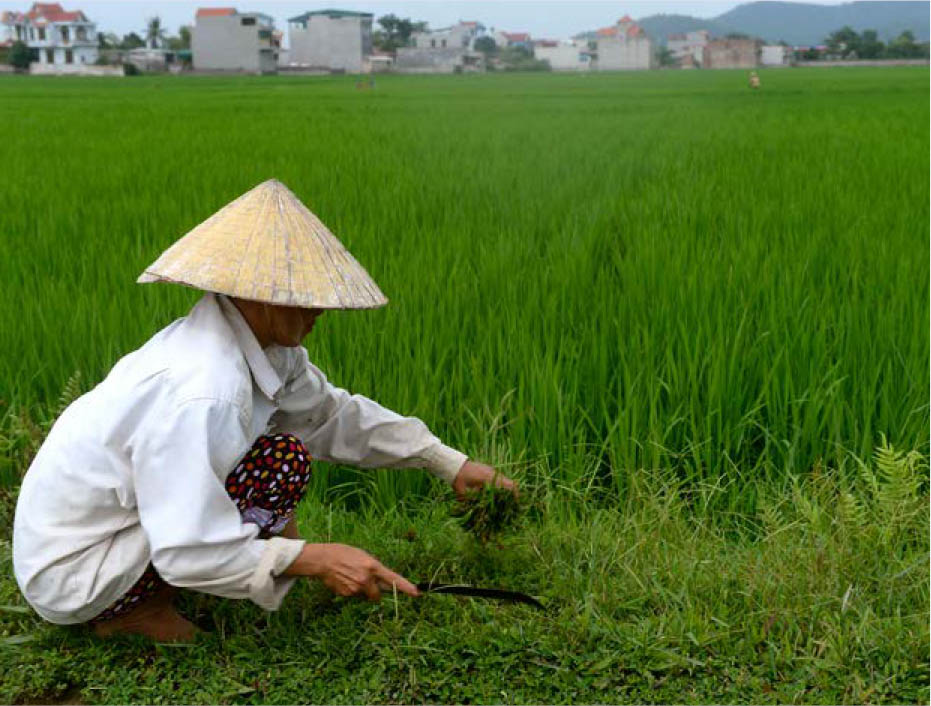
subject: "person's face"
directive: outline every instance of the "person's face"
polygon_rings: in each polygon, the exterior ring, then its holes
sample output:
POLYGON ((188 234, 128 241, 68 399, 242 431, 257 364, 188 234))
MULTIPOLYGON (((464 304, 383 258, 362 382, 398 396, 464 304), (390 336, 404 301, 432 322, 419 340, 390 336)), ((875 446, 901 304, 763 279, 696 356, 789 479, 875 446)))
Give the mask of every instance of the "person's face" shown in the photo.
POLYGON ((271 343, 287 347, 299 346, 304 338, 311 332, 318 317, 322 315, 325 310, 276 305, 267 305, 268 321, 268 329, 267 334, 271 343))

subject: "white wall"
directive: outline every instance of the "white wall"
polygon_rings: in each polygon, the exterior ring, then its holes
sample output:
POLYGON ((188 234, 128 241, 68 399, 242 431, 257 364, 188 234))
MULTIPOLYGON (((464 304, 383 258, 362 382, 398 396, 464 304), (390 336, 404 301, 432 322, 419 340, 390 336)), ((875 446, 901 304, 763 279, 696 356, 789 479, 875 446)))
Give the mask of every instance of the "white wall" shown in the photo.
POLYGON ((655 61, 653 55, 652 41, 645 37, 627 38, 628 39, 602 38, 597 40, 597 51, 598 55, 597 70, 632 70, 653 68, 655 61))
POLYGON ((554 47, 540 46, 534 46, 534 55, 536 59, 548 61, 552 70, 559 71, 585 71, 590 70, 591 66, 590 56, 580 53, 588 47, 564 42, 554 47))
POLYGON ((289 25, 290 63, 357 73, 362 72, 364 57, 371 53, 371 18, 350 17, 329 17, 325 15, 313 15, 307 18, 306 29, 296 22, 289 25))
POLYGON ((277 68, 277 61, 270 41, 258 39, 259 30, 269 31, 274 28, 262 25, 257 19, 256 24, 242 25, 243 15, 216 16, 198 17, 192 31, 192 62, 195 70, 264 72, 274 72, 277 68))
POLYGON ((84 64, 42 64, 35 62, 30 65, 30 73, 36 75, 69 75, 92 76, 124 76, 124 70, 122 65, 116 66, 100 66, 84 64))
POLYGON ((781 66, 788 65, 789 59, 789 48, 778 45, 767 45, 762 47, 761 58, 762 65, 767 66, 781 66))

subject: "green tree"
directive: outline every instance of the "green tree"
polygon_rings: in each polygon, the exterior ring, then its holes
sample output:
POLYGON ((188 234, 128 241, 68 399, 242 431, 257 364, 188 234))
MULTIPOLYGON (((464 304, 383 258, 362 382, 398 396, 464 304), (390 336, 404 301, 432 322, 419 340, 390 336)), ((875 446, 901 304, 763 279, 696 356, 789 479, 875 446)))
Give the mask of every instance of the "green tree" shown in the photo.
POLYGON ((669 67, 676 66, 678 63, 672 51, 667 48, 669 47, 661 46, 656 50, 656 59, 659 66, 664 67, 669 67))
POLYGON ((155 15, 147 20, 145 33, 146 39, 146 47, 152 49, 156 49, 160 47, 165 38, 165 32, 159 16, 155 15))
POLYGON ((29 65, 34 59, 34 51, 29 48, 23 41, 15 41, 10 48, 8 55, 8 63, 18 71, 25 71, 29 69, 29 65))
POLYGON ((127 50, 143 47, 147 44, 145 42, 137 33, 131 32, 125 35, 121 41, 119 48, 127 50))
POLYGON ((857 32, 849 26, 845 26, 827 37, 824 43, 828 46, 829 53, 844 57, 854 53, 859 57, 861 39, 857 32))
POLYGON ((876 59, 882 57, 885 51, 885 45, 878 37, 876 30, 864 30, 860 38, 860 43, 858 52, 858 56, 863 59, 876 59))
POLYGON ((190 27, 182 25, 179 29, 179 33, 177 37, 169 37, 167 40, 168 48, 175 51, 184 50, 189 50, 191 41, 190 27))
POLYGON ((491 36, 484 36, 477 39, 474 44, 475 50, 484 54, 486 61, 492 56, 497 53, 498 49, 496 42, 491 36))
POLYGON ((373 44, 378 48, 384 51, 392 52, 400 47, 409 45, 413 33, 427 30, 427 22, 415 22, 408 18, 400 18, 393 14, 389 14, 381 17, 377 21, 382 29, 373 33, 373 44))
POLYGON ((901 33, 896 39, 889 43, 886 54, 891 58, 920 58, 928 53, 926 48, 920 45, 915 42, 914 34, 910 31, 906 30, 901 33))
POLYGON ((506 71, 549 71, 551 67, 548 61, 536 59, 533 55, 531 51, 522 46, 502 47, 498 53, 498 59, 502 69, 506 71))

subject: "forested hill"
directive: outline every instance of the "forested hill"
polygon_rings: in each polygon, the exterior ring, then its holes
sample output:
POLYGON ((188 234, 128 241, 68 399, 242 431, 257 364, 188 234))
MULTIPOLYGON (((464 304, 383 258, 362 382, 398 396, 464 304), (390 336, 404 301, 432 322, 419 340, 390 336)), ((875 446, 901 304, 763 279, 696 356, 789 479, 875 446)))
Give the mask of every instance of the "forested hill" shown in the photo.
POLYGON ((827 35, 847 24, 859 33, 868 28, 877 30, 880 38, 887 41, 896 37, 904 30, 910 30, 918 42, 929 41, 929 2, 895 1, 866 1, 829 5, 789 2, 763 1, 744 4, 713 18, 705 19, 682 15, 653 15, 636 20, 654 40, 665 42, 667 34, 707 28, 714 36, 722 36, 730 32, 740 32, 775 42, 782 40, 794 45, 822 44, 827 35))

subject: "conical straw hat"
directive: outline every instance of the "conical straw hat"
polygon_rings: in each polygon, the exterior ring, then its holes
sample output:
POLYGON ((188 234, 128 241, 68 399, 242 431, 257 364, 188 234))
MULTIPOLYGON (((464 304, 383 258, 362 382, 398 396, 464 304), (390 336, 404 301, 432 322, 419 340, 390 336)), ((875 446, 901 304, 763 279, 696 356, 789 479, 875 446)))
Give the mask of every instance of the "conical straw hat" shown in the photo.
POLYGON ((271 304, 327 309, 359 309, 380 307, 387 303, 387 299, 368 274, 318 218, 281 182, 273 179, 260 184, 224 207, 173 244, 137 279, 139 283, 162 281, 178 283, 204 290, 271 304))

